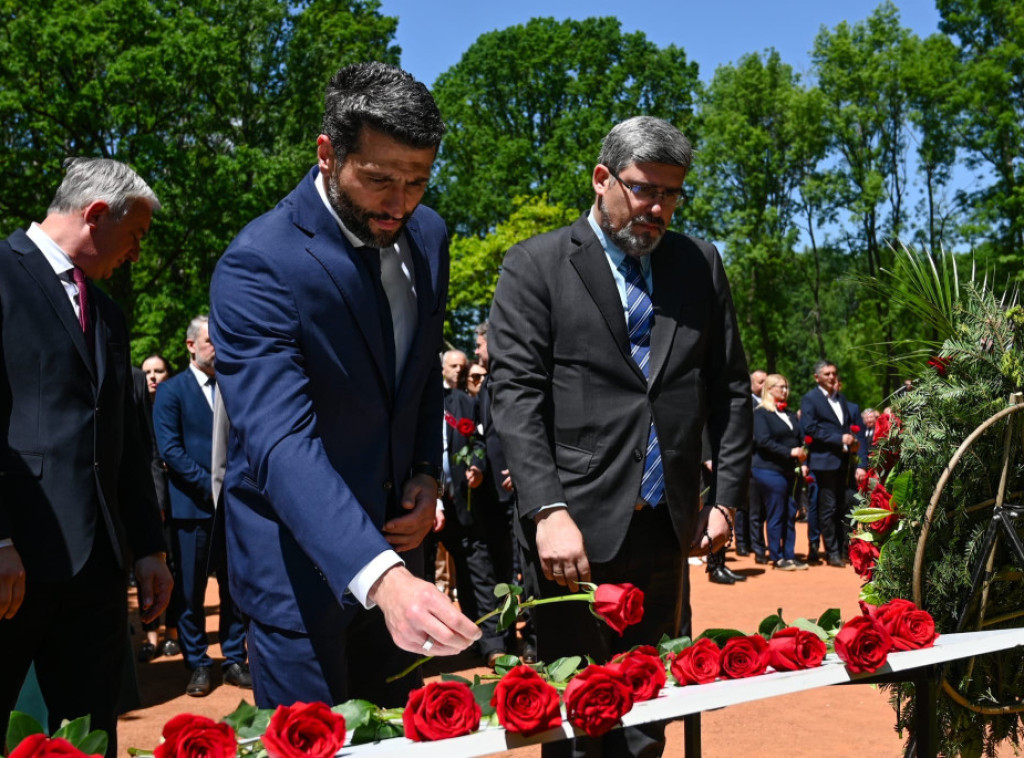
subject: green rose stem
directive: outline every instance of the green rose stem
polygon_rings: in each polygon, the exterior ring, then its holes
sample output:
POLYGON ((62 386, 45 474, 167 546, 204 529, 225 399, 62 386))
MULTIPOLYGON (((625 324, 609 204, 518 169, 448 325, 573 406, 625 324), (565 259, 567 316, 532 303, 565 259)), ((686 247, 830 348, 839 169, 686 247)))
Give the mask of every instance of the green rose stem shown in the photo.
MULTIPOLYGON (((587 592, 540 599, 532 598, 517 604, 516 618, 521 610, 541 605, 569 601, 585 601, 594 603, 596 586, 590 585, 594 588, 587 592)), ((391 683, 404 677, 436 656, 428 656, 422 657, 397 674, 387 678, 386 682, 391 683)), ((496 608, 476 620, 474 624, 478 626, 488 619, 502 612, 503 608, 496 608)))

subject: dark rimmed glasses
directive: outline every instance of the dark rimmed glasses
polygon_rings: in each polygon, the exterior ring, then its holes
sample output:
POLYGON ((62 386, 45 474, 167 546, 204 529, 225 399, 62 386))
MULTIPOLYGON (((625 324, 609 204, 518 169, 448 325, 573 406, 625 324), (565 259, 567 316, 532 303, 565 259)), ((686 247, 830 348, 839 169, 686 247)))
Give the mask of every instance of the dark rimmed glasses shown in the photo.
POLYGON ((667 205, 685 204, 688 199, 684 188, 667 188, 656 185, 625 181, 615 172, 608 168, 609 173, 626 189, 637 199, 646 203, 658 202, 667 205))

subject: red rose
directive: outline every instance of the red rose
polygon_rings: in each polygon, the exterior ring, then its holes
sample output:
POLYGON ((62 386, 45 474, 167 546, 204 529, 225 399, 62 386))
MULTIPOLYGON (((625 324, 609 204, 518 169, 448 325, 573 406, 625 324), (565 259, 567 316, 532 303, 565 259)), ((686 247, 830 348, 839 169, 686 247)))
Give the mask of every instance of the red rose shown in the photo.
POLYGON ((722 650, 721 667, 723 677, 734 679, 744 678, 764 674, 770 659, 769 643, 760 635, 756 634, 751 636, 734 637, 727 640, 722 650))
POLYGON ((932 646, 936 637, 934 619, 927 611, 920 609, 911 601, 897 598, 889 601, 877 609, 874 616, 892 637, 893 649, 899 651, 918 649, 932 646))
POLYGON ((857 486, 858 491, 863 492, 868 492, 878 481, 878 472, 873 469, 869 469, 866 475, 857 486))
POLYGON ((777 410, 783 412, 787 410, 788 404, 786 401, 777 401, 776 406, 777 410))
POLYGON ((307 703, 297 702, 289 707, 281 705, 277 707, 262 738, 263 743, 271 758, 332 758, 344 745, 346 729, 344 716, 332 712, 326 704, 321 702, 307 703))
POLYGON ((850 427, 850 433, 853 434, 857 434, 861 431, 861 427, 859 425, 855 424, 851 424, 850 427))
POLYGON ((787 627, 774 633, 768 641, 770 656, 770 665, 777 670, 795 670, 812 668, 820 666, 826 654, 826 645, 818 636, 810 632, 794 627, 787 627))
POLYGON ((813 437, 807 434, 804 438, 804 444, 809 446, 810 445, 811 445, 813 441, 813 437))
POLYGON ((891 515, 885 517, 879 520, 870 522, 864 525, 873 532, 880 534, 885 534, 895 527, 899 519, 899 515, 892 511, 891 496, 881 483, 877 483, 871 494, 869 505, 874 508, 882 509, 890 511, 891 515))
POLYGON ((630 583, 622 584, 603 584, 598 586, 595 592, 593 607, 594 611, 615 631, 622 635, 626 627, 640 622, 643 616, 643 606, 644 596, 643 592, 630 583))
POLYGON ((234 731, 231 726, 225 723, 218 723, 206 717, 190 714, 181 714, 169 720, 163 727, 163 742, 154 749, 154 758, 234 758, 237 751, 237 744, 234 731))
POLYGON ((667 678, 664 665, 656 649, 648 644, 616 657, 612 662, 619 665, 625 680, 632 690, 634 702, 642 702, 656 697, 666 682, 667 678))
POLYGON ((844 623, 835 639, 834 645, 836 654, 847 666, 851 673, 872 673, 884 664, 893 645, 892 638, 882 625, 869 616, 862 615, 844 623))
POLYGON ((866 581, 871 581, 880 551, 873 543, 857 538, 850 538, 849 555, 853 568, 858 575, 866 581))
POLYGON ((712 682, 718 677, 721 667, 721 650, 712 639, 705 637, 699 639, 690 646, 672 657, 670 668, 672 674, 680 685, 701 684, 712 682))
POLYGON ((478 728, 482 713, 469 687, 464 682, 448 681, 435 681, 411 692, 403 716, 405 736, 414 741, 431 741, 469 734, 478 728))
MULTIPOLYGON (((14 749, 9 755, 9 758, 86 758, 86 754, 81 751, 64 738, 49 738, 45 733, 37 733, 25 737, 14 749)), ((101 758, 98 756, 92 756, 89 758, 101 758)))
POLYGON ((509 732, 530 735, 561 725, 560 703, 558 691, 529 666, 518 665, 506 673, 497 684, 490 703, 496 708, 499 723, 509 732))
POLYGON ((476 430, 476 425, 472 419, 468 418, 462 418, 457 421, 455 428, 458 433, 464 436, 471 436, 476 430))
POLYGON ((816 482, 816 480, 813 474, 807 474, 805 478, 806 483, 810 484, 816 482))
POLYGON ((633 695, 629 685, 624 681, 620 667, 615 664, 604 666, 592 664, 571 679, 564 693, 567 720, 574 726, 581 729, 588 735, 594 737, 600 736, 610 731, 633 706, 633 695))

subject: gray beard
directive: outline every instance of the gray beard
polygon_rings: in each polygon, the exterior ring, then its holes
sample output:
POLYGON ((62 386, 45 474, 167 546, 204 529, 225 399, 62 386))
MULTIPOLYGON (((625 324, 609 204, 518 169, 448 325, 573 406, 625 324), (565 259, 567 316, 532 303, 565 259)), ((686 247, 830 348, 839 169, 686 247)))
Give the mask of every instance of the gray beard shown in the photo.
POLYGON ((603 197, 598 196, 598 206, 601 217, 599 223, 600 228, 617 247, 627 254, 634 257, 642 257, 652 252, 660 242, 663 234, 656 236, 634 234, 631 230, 632 221, 640 221, 646 223, 660 223, 657 219, 641 215, 633 217, 618 230, 613 229, 606 208, 603 197))

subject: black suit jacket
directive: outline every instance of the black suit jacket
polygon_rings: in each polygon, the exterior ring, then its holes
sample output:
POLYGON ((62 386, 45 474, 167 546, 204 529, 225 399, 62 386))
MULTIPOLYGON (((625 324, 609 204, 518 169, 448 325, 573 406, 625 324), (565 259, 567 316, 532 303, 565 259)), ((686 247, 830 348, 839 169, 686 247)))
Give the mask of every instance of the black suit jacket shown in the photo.
MULTIPOLYGON (((466 502, 469 489, 466 474, 470 464, 484 469, 483 446, 475 435, 464 435, 445 421, 444 426, 451 483, 449 491, 449 504, 454 505, 455 515, 461 525, 469 525, 473 518, 470 505, 475 503, 476 494, 479 488, 473 491, 474 501, 466 502), (467 445, 471 446, 473 453, 469 466, 464 460, 456 461, 456 455, 467 445)), ((478 427, 479 421, 476 401, 462 390, 444 387, 444 410, 456 421, 468 418, 478 427)))
POLYGON ((167 473, 159 453, 154 432, 152 414, 153 410, 145 374, 140 368, 132 367, 133 383, 133 396, 136 412, 136 417, 142 439, 142 445, 149 463, 159 509, 166 517, 170 517, 170 506, 167 473))
POLYGON ((87 286, 96 341, 90 352, 68 296, 50 264, 22 230, 0 243, 0 424, 4 444, 0 452, 0 538, 12 537, 30 578, 45 581, 68 579, 78 572, 89 557, 97 530, 106 530, 119 564, 127 566, 130 552, 136 557, 165 550, 153 485, 133 407, 128 337, 123 315, 113 301, 91 283, 87 286))
POLYGON ((615 556, 625 536, 638 498, 652 413, 657 428, 664 467, 668 505, 680 546, 690 546, 701 488, 701 433, 706 423, 715 470, 717 502, 733 507, 743 504, 749 473, 752 416, 748 373, 725 272, 718 251, 707 242, 669 232, 652 254, 654 322, 651 335, 650 378, 647 382, 631 356, 622 304, 605 253, 585 216, 571 226, 518 243, 506 254, 491 313, 488 345, 493 379, 492 411, 508 463, 514 473, 519 517, 528 517, 541 506, 564 501, 582 533, 590 560, 604 562, 615 556))
POLYGON ((801 429, 800 423, 795 413, 786 411, 786 415, 793 427, 789 426, 773 412, 763 407, 759 407, 754 410, 754 451, 752 467, 773 470, 791 479, 795 476, 795 469, 800 463, 789 454, 793 448, 802 446, 801 429))
POLYGON ((849 453, 843 450, 842 436, 849 432, 852 417, 846 400, 842 393, 837 394, 843 421, 839 420, 821 389, 815 385, 801 400, 801 421, 804 434, 813 437, 809 449, 808 467, 813 471, 836 471, 849 463, 849 453))
POLYGON ((510 506, 514 498, 514 491, 505 490, 501 485, 506 477, 502 472, 508 469, 507 464, 491 411, 491 378, 489 374, 483 380, 476 399, 478 403, 480 422, 483 431, 486 459, 485 457, 484 481, 474 494, 475 499, 478 495, 488 508, 500 507, 503 511, 510 506))

